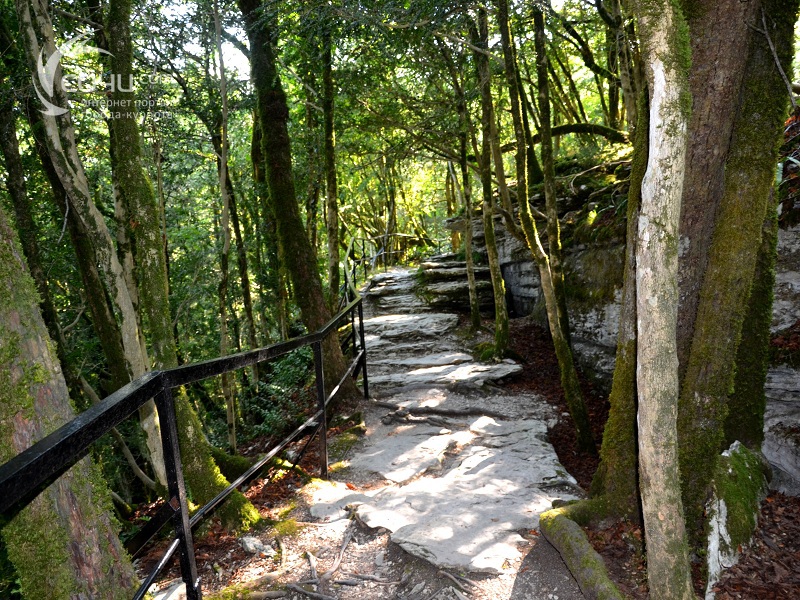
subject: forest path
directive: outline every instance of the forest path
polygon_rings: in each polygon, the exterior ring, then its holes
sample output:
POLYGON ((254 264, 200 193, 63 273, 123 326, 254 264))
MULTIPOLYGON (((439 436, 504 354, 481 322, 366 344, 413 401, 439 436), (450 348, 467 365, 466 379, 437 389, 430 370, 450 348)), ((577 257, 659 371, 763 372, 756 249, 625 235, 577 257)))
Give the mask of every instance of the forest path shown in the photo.
MULTIPOLYGON (((364 526, 387 531, 391 542, 435 567, 482 575, 476 581, 481 589, 470 589, 473 598, 500 599, 567 599, 584 597, 557 554, 538 533, 538 515, 551 507, 553 499, 574 499, 581 493, 574 480, 561 465, 547 439, 547 429, 558 418, 553 407, 537 396, 508 393, 502 389, 502 380, 523 368, 509 359, 495 364, 476 363, 464 350, 467 342, 457 333, 458 315, 433 311, 414 293, 416 278, 410 270, 398 269, 374 276, 365 295, 365 323, 371 396, 364 413, 367 435, 348 455, 349 468, 332 476, 333 482, 319 486, 310 494, 311 516, 329 523, 346 520, 352 512, 364 526)), ((433 598, 424 587, 415 593, 388 590, 374 598, 433 598)))

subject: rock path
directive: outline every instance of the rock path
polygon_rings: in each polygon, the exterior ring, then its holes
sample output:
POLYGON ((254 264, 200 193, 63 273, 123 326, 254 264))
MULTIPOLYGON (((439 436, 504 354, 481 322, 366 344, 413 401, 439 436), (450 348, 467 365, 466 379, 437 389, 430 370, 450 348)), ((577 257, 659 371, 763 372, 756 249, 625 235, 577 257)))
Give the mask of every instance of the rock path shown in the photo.
MULTIPOLYGON (((504 393, 501 380, 523 368, 509 359, 495 364, 477 363, 462 350, 465 344, 456 334, 457 315, 434 312, 412 292, 416 282, 413 272, 397 270, 375 276, 365 296, 365 322, 370 382, 373 399, 411 409, 411 414, 402 413, 399 419, 387 417, 388 408, 367 411, 367 439, 349 458, 349 473, 373 473, 384 481, 364 492, 338 482, 315 490, 310 514, 321 520, 336 521, 352 509, 365 525, 391 531, 391 540, 410 553, 439 567, 471 572, 502 574, 521 562, 529 545, 521 533, 535 533, 540 513, 550 508, 554 499, 574 499, 581 493, 574 479, 563 469, 547 439, 547 429, 557 418, 554 408, 540 398, 504 393), (418 416, 414 409, 445 409, 462 413, 445 416, 418 416), (477 414, 476 408, 505 419, 477 414)), ((551 570, 560 571, 563 592, 558 598, 583 598, 560 560, 551 570), (571 582, 573 590, 563 590, 564 581, 571 582)), ((556 597, 551 594, 515 596, 523 598, 556 597)))

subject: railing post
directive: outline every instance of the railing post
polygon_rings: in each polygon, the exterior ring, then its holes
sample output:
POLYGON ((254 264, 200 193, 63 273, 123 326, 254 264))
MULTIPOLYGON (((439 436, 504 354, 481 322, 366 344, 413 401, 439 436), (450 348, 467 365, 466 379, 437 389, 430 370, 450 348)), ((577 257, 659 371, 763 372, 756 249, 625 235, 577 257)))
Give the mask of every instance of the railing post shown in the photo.
POLYGON ((319 409, 321 412, 319 427, 320 445, 320 475, 321 479, 328 479, 327 426, 326 401, 326 396, 324 380, 324 371, 322 355, 322 342, 318 341, 313 344, 316 384, 319 409))
POLYGON ((367 358, 365 340, 363 308, 363 301, 359 301, 358 305, 359 333, 360 344, 362 352, 362 364, 363 378, 364 398, 369 400, 369 392, 367 368, 367 358))
POLYGON ((366 258, 367 256, 365 246, 365 240, 362 239, 362 261, 365 281, 366 281, 368 273, 367 262, 366 258))
POLYGON ((169 495, 168 502, 176 512, 173 518, 176 536, 180 543, 180 559, 182 578, 186 586, 186 600, 202 600, 202 593, 195 560, 192 534, 181 462, 177 428, 177 418, 170 388, 165 388, 155 398, 160 424, 169 495))

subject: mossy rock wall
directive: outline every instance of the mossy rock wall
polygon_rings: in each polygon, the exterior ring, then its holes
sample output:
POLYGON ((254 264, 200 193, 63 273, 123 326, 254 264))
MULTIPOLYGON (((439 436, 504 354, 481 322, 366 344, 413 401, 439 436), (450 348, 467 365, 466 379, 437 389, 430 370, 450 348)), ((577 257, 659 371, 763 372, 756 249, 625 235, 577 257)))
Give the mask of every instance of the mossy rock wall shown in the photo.
MULTIPOLYGON (((595 245, 582 244, 564 248, 564 263, 571 332, 576 358, 584 372, 609 389, 613 372, 623 273, 624 244, 606 241, 595 245)), ((538 270, 527 247, 507 232, 500 218, 495 223, 499 257, 507 292, 506 299, 511 317, 531 316, 544 327, 548 327, 538 270)), ((475 248, 480 253, 485 253, 482 221, 475 219, 473 225, 475 248)))

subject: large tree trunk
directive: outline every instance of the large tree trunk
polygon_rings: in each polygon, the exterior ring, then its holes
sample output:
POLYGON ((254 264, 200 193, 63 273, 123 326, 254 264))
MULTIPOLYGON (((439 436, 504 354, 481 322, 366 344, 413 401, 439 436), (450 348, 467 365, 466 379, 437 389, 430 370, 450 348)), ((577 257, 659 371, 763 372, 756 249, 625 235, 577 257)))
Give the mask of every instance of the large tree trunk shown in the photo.
MULTIPOLYGON (((740 86, 732 96, 737 99, 730 122, 723 159, 715 164, 708 178, 717 188, 705 207, 701 221, 708 220, 707 212, 714 211, 713 227, 707 252, 699 283, 696 316, 691 329, 691 343, 686 361, 679 408, 679 429, 681 472, 687 521, 692 543, 702 545, 704 511, 717 458, 724 449, 724 425, 728 410, 728 397, 734 383, 737 353, 755 270, 777 157, 777 149, 787 108, 788 90, 776 65, 776 55, 770 47, 773 43, 778 56, 787 70, 791 60, 792 34, 798 3, 776 1, 764 3, 764 11, 756 13, 769 36, 770 41, 743 22, 737 35, 750 38, 750 44, 742 50, 746 58, 739 63, 737 80, 740 86)), ((692 62, 693 71, 709 73, 708 61, 718 62, 717 53, 698 48, 698 58, 692 62)), ((710 127, 726 127, 715 119, 689 132, 695 144, 707 134, 710 127)), ((697 237, 699 230, 681 230, 681 245, 700 245, 705 240, 697 237)), ((714 47, 730 36, 732 32, 717 30, 717 35, 707 43, 714 47)), ((697 189, 684 187, 684 200, 693 204, 697 189)), ((687 272, 697 264, 690 261, 687 272)), ((702 39, 698 30, 692 37, 702 39)))
MULTIPOLYGON (((139 133, 132 105, 132 93, 117 89, 114 96, 120 107, 129 107, 129 111, 122 110, 112 122, 112 166, 118 189, 128 213, 131 236, 134 242, 141 304, 147 322, 155 368, 171 368, 178 365, 177 352, 170 318, 166 263, 160 231, 160 218, 152 187, 143 168, 139 133)), ((202 427, 182 388, 175 396, 176 410, 185 477, 194 501, 200 504, 206 503, 228 485, 212 458, 208 442, 201 434, 202 427)), ((132 71, 132 50, 129 26, 131 6, 130 0, 110 0, 108 17, 112 72, 126 82, 132 71)), ((235 492, 220 511, 225 526, 236 529, 245 528, 260 518, 256 510, 242 494, 235 492)))
MULTIPOLYGON (((116 250, 103 216, 94 204, 84 169, 78 154, 70 112, 57 117, 42 112, 42 130, 52 164, 69 198, 69 205, 74 209, 94 249, 94 257, 100 268, 106 289, 119 319, 122 344, 129 377, 134 378, 141 376, 146 370, 146 360, 142 351, 138 320, 125 277, 125 271, 118 258, 116 250)), ((16 6, 26 55, 32 72, 37 72, 37 62, 43 49, 50 55, 55 52, 54 35, 47 7, 38 0, 17 0, 16 6)), ((151 461, 159 479, 163 484, 166 479, 154 406, 150 403, 142 410, 142 425, 147 435, 151 461)), ((53 83, 53 101, 59 106, 67 106, 67 98, 62 85, 60 70, 56 70, 53 83)))
POLYGON ((126 367, 125 355, 120 330, 116 322, 111 304, 107 296, 89 236, 73 208, 69 205, 66 192, 57 174, 47 149, 39 110, 33 105, 33 100, 27 99, 24 107, 41 164, 46 177, 50 184, 55 205, 58 211, 66 216, 67 229, 76 255, 77 265, 86 294, 86 299, 94 330, 99 340, 111 379, 103 384, 109 393, 115 391, 130 381, 130 375, 126 367))
POLYGON ((683 25, 681 12, 668 0, 638 4, 650 100, 650 141, 647 167, 642 186, 636 255, 638 429, 640 484, 647 553, 649 587, 652 599, 694 599, 685 532, 678 461, 677 416, 679 386, 676 341, 678 295, 678 229, 687 140, 687 120, 689 96, 686 74, 688 67, 688 40, 680 35, 683 25))
MULTIPOLYGON (((9 557, 19 575, 24 598, 60 599, 65 598, 108 599, 129 598, 137 586, 133 569, 120 543, 110 517, 110 498, 97 468, 87 459, 83 459, 41 494, 1 530, 9 557)), ((22 257, 16 237, 0 207, 0 462, 7 461, 74 417, 69 401, 67 389, 57 362, 48 345, 48 334, 38 309, 39 299, 22 257)))
MULTIPOLYGON (((244 19, 251 47, 251 76, 256 93, 258 118, 262 137, 262 147, 266 168, 265 178, 276 226, 281 259, 291 280, 295 299, 300 309, 304 324, 310 332, 321 328, 331 317, 325 298, 316 262, 316 255, 307 238, 300 214, 296 196, 292 167, 291 145, 287 125, 289 114, 287 102, 278 73, 269 30, 260 13, 258 0, 237 0, 244 19)), ((345 372, 346 367, 337 336, 331 334, 323 343, 326 389, 331 390, 345 372)), ((343 392, 354 395, 358 392, 351 380, 345 382, 343 392)))
POLYGON ((680 230, 681 266, 679 273, 680 291, 680 306, 678 326, 678 355, 683 376, 688 361, 702 282, 708 263, 708 256, 724 184, 725 163, 732 141, 732 130, 752 33, 750 25, 759 21, 760 3, 735 0, 702 0, 687 17, 691 39, 692 67, 690 73, 692 101, 680 230), (726 14, 724 21, 719 19, 720 14, 726 14))

